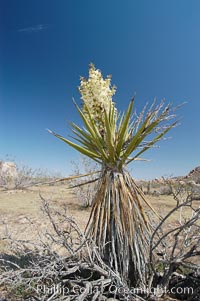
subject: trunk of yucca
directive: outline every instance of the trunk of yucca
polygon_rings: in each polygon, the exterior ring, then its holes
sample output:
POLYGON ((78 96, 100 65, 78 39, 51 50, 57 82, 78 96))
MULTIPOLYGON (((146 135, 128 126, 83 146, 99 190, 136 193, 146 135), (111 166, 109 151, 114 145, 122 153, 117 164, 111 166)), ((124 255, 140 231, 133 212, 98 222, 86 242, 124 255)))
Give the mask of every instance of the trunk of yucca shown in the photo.
POLYGON ((93 201, 90 218, 86 230, 86 235, 94 241, 99 248, 100 253, 104 260, 112 268, 119 273, 122 278, 133 285, 145 284, 146 278, 148 255, 149 241, 151 233, 150 221, 145 212, 143 207, 145 200, 144 195, 127 171, 123 170, 119 172, 104 168, 100 179, 98 189, 93 201))

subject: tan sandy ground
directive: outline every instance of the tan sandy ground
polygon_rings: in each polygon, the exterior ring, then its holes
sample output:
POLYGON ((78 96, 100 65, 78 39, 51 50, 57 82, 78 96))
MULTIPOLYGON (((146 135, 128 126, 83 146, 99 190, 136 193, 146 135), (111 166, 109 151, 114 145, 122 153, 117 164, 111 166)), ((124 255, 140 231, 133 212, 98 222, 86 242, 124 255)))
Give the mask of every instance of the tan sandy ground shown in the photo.
POLYGON ((27 190, 16 190, 6 191, 0 190, 0 253, 6 251, 6 239, 7 235, 12 234, 13 238, 28 240, 34 239, 39 233, 44 232, 48 225, 49 221, 42 211, 42 201, 40 195, 49 202, 50 206, 55 209, 60 209, 64 205, 66 205, 67 211, 67 215, 76 219, 81 229, 83 230, 88 219, 89 215, 89 210, 83 208, 81 201, 78 201, 73 193, 68 190, 64 185, 59 185, 55 186, 32 187, 27 190))
MULTIPOLYGON (((34 187, 25 190, 20 190, 6 191, 0 190, 0 254, 8 254, 13 252, 7 238, 10 233, 14 239, 15 238, 25 240, 31 240, 33 241, 38 238, 38 234, 49 230, 49 220, 43 213, 41 209, 42 205, 40 193, 44 199, 48 200, 51 206, 55 209, 59 209, 65 204, 67 208, 67 215, 73 217, 77 222, 79 226, 83 231, 88 220, 90 212, 90 208, 83 208, 82 201, 77 199, 73 191, 69 191, 65 185, 48 186, 34 187)), ((164 216, 166 214, 175 206, 175 202, 172 196, 147 196, 147 198, 150 202, 152 206, 164 216)), ((170 222, 174 225, 179 217, 179 213, 177 213, 172 217, 170 222)), ((167 297, 165 300, 173 300, 167 297)), ((186 215, 190 214, 189 210, 186 215)))
MULTIPOLYGON (((82 200, 78 200, 73 192, 67 189, 67 186, 63 185, 57 185, 53 186, 45 185, 46 186, 34 187, 24 190, 12 190, 8 191, 0 190, 0 253, 6 250, 7 242, 6 238, 8 234, 12 233, 12 236, 18 239, 34 239, 40 233, 50 226, 48 218, 44 216, 41 209, 42 205, 40 193, 44 199, 49 201, 50 205, 57 210, 66 204, 67 210, 67 215, 72 216, 77 222, 79 226, 83 231, 89 217, 90 209, 83 208, 82 200), (30 227, 30 220, 32 224, 30 227)), ((154 208, 163 215, 170 211, 175 206, 175 202, 172 196, 147 196, 147 198, 154 208)), ((177 212, 172 221, 174 223, 179 218, 179 214, 177 212)), ((189 212, 185 213, 189 215, 189 212)))

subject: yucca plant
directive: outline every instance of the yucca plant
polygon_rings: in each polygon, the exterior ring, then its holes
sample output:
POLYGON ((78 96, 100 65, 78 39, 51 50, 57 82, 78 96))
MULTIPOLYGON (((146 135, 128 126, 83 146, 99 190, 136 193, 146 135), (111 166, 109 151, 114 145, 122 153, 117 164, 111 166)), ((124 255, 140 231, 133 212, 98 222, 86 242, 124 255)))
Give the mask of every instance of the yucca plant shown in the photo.
POLYGON ((165 105, 163 101, 157 106, 154 102, 147 111, 147 105, 139 115, 133 114, 134 99, 131 101, 125 113, 119 114, 112 99, 115 92, 116 88, 111 86, 111 77, 103 79, 101 71, 95 69, 94 65, 90 65, 89 74, 89 79, 82 78, 79 90, 81 94, 82 104, 81 108, 74 102, 77 110, 82 120, 84 127, 80 127, 72 122, 70 123, 74 136, 74 142, 59 135, 51 131, 51 133, 84 155, 99 163, 101 167, 98 178, 98 188, 92 203, 92 207, 90 217, 85 232, 87 237, 92 240, 96 244, 103 259, 126 281, 131 279, 131 283, 135 285, 145 284, 148 267, 148 256, 149 242, 151 234, 151 221, 149 217, 146 213, 147 207, 155 216, 157 214, 148 202, 140 188, 137 186, 127 169, 127 165, 137 160, 144 160, 139 157, 150 148, 164 136, 177 123, 170 120, 175 117, 171 110, 171 105, 165 105))

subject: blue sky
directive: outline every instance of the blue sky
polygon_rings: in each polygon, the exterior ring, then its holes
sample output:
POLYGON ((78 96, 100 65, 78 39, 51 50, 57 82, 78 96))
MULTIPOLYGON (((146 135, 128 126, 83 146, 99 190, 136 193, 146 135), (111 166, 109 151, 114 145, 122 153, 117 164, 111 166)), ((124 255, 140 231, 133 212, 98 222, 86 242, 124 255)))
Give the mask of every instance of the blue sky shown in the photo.
POLYGON ((178 111, 178 115, 182 118, 180 126, 172 130, 169 135, 171 139, 161 143, 159 149, 154 149, 145 154, 146 158, 153 159, 148 163, 137 163, 131 166, 134 177, 150 179, 154 177, 185 174, 196 166, 200 165, 200 141, 199 137, 200 123, 200 1, 178 0, 129 0, 123 1, 107 0, 29 0, 0 0, 0 158, 5 158, 7 153, 17 160, 35 168, 46 168, 52 171, 60 171, 64 174, 69 174, 71 169, 70 160, 79 160, 79 155, 69 147, 49 134, 45 128, 49 128, 65 136, 69 135, 70 131, 66 121, 71 120, 81 123, 72 103, 72 97, 81 102, 77 90, 79 83, 79 77, 87 75, 89 63, 93 62, 97 68, 101 69, 104 75, 112 74, 112 81, 117 87, 117 92, 114 99, 119 109, 123 110, 128 104, 133 95, 136 94, 136 108, 139 112, 146 102, 152 102, 155 97, 159 100, 165 98, 167 102, 171 101, 176 105, 185 101, 188 103, 178 111))

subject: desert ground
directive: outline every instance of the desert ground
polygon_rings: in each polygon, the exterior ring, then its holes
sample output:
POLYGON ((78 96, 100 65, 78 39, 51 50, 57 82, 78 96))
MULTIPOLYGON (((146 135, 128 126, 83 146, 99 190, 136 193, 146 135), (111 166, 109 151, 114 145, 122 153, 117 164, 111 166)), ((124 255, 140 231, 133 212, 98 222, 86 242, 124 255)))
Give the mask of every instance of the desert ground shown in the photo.
POLYGON ((55 186, 51 186, 31 187, 25 190, 7 190, 9 191, 1 190, 0 194, 0 252, 12 251, 7 248, 7 238, 10 234, 13 239, 33 240, 48 227, 49 220, 44 214, 42 208, 42 201, 41 197, 48 201, 51 207, 55 209, 59 209, 65 205, 67 209, 67 215, 76 219, 81 229, 83 230, 89 216, 89 210, 83 208, 81 201, 77 200, 74 194, 63 185, 59 185, 55 186))
MULTIPOLYGON (((42 208, 42 201, 41 197, 49 202, 50 206, 54 209, 59 210, 63 207, 66 207, 67 215, 75 219, 83 232, 90 214, 90 208, 85 208, 81 199, 78 199, 76 195, 73 191, 68 189, 67 185, 62 185, 58 184, 53 186, 46 185, 29 187, 28 189, 18 190, 0 190, 0 253, 10 251, 7 242, 8 235, 14 239, 29 240, 34 240, 38 235, 45 231, 49 226, 49 222, 48 217, 44 215, 42 208)), ((169 212, 174 207, 176 203, 171 195, 156 196, 147 196, 147 199, 154 208, 163 216, 169 212)), ((172 223, 176 223, 179 217, 178 211, 173 217, 172 223)))
MULTIPOLYGON (((47 238, 46 234, 53 234, 53 228, 48 216, 44 213, 44 200, 48 202, 49 206, 53 209, 53 212, 66 210, 65 214, 76 221, 79 227, 83 232, 89 218, 91 207, 85 207, 82 199, 78 198, 75 189, 69 189, 67 184, 57 184, 51 185, 42 185, 29 187, 25 189, 14 189, 6 190, 1 187, 0 194, 0 255, 6 258, 10 258, 17 253, 16 243, 26 245, 28 242, 28 247, 38 246, 41 241, 46 243, 45 239, 47 238)), ((164 216, 175 207, 176 203, 172 195, 146 195, 146 198, 152 206, 160 215, 164 216)), ((180 217, 180 212, 176 211, 167 222, 167 227, 173 228, 178 225, 178 221, 180 217)), ((11 291, 11 299, 7 299, 7 294, 3 285, 0 289, 0 301, 2 296, 6 296, 6 300, 14 300, 11 291)), ((56 252, 60 253, 60 255, 68 255, 66 249, 61 248, 56 245, 56 252)), ((183 215, 188 217, 191 213, 188 207, 183 215)), ((199 257, 195 257, 194 263, 199 263, 199 257)), ((195 201, 193 205, 198 206, 199 202, 195 201)), ((168 298, 167 300, 176 300, 168 298)), ((18 300, 22 300, 20 296, 18 300)))

